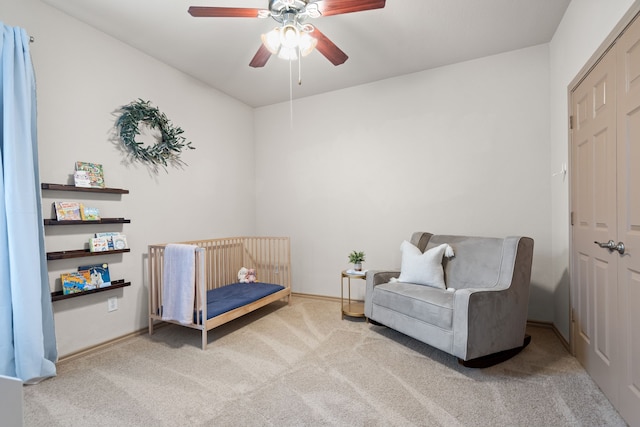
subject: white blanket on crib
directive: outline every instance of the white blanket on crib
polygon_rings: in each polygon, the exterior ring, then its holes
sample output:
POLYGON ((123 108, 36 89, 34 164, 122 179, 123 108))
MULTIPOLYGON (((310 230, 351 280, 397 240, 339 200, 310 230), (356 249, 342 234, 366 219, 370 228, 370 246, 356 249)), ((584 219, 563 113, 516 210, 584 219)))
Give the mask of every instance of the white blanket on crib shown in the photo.
POLYGON ((195 283, 195 251, 198 247, 194 245, 176 244, 169 244, 165 247, 164 254, 164 270, 162 292, 162 319, 177 321, 182 324, 192 324, 194 317, 195 283))

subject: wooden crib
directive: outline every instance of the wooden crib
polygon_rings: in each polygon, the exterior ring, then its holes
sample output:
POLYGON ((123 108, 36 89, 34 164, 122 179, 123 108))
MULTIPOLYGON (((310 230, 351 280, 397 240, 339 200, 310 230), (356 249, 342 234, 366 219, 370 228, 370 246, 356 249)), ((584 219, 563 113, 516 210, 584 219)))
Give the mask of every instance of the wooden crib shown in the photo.
POLYGON ((289 237, 235 237, 183 242, 179 243, 196 245, 196 269, 194 315, 194 323, 187 325, 172 321, 162 320, 164 251, 167 244, 159 244, 149 245, 149 334, 153 334, 154 322, 163 321, 201 330, 202 336, 202 349, 205 350, 208 342, 207 332, 214 328, 273 302, 285 298, 290 302, 291 288, 290 246, 289 237), (207 303, 207 295, 212 291, 238 282, 238 271, 243 267, 255 269, 258 282, 281 285, 283 289, 212 317, 206 313, 215 311, 207 303))

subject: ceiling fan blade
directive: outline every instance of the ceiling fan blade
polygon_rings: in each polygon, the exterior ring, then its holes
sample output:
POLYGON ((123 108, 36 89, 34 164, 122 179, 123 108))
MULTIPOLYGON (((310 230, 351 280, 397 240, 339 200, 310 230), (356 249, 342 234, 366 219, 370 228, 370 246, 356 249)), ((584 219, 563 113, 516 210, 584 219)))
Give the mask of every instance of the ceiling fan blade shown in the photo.
POLYGON ((319 10, 323 16, 328 16, 340 14, 356 12, 375 9, 384 8, 386 0, 321 0, 317 2, 319 10))
POLYGON ((271 52, 261 43, 260 47, 251 61, 249 65, 255 68, 264 67, 271 56, 271 52))
POLYGON ((252 8, 215 7, 197 6, 192 6, 188 8, 188 13, 195 17, 237 17, 256 18, 262 9, 252 8))
POLYGON ((316 49, 323 55, 331 62, 335 65, 340 65, 344 63, 349 57, 328 38, 321 32, 315 27, 314 30, 311 34, 312 37, 316 38, 317 42, 316 49))

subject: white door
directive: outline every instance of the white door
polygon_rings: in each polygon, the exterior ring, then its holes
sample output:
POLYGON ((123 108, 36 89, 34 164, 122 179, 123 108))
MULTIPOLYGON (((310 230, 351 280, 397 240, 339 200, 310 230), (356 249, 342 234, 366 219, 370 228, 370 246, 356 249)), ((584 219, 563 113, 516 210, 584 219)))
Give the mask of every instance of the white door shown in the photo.
POLYGON ((601 247, 593 242, 606 242, 617 237, 616 186, 616 121, 615 88, 616 62, 615 54, 609 52, 573 92, 572 101, 573 116, 575 121, 571 142, 573 233, 572 258, 572 303, 575 325, 574 343, 577 357, 606 395, 613 401, 617 396, 617 380, 613 367, 617 365, 617 285, 617 254, 601 247))
POLYGON ((619 261, 618 273, 620 342, 621 384, 618 410, 630 425, 640 425, 640 238, 640 20, 637 21, 626 31, 617 43, 617 136, 618 144, 617 178, 618 230, 616 242, 622 241, 625 246, 624 255, 618 255, 619 261))
POLYGON ((630 425, 640 425, 640 65, 640 20, 636 20, 624 33, 572 93, 572 114, 575 120, 571 140, 571 157, 572 173, 571 198, 573 216, 572 239, 572 307, 573 331, 572 338, 577 357, 611 402, 630 425))

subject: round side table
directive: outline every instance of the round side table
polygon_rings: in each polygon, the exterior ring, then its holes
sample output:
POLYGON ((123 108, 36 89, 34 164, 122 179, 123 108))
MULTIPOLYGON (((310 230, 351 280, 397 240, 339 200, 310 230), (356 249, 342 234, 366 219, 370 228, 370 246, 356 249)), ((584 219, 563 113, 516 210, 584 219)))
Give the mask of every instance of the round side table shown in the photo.
POLYGON ((362 301, 351 299, 351 279, 358 279, 365 280, 366 276, 364 272, 361 274, 356 274, 348 273, 346 269, 341 272, 341 295, 342 317, 346 316, 355 317, 365 317, 364 312, 364 302, 362 301), (344 292, 345 284, 345 280, 346 278, 347 290, 347 297, 345 298, 344 292))

